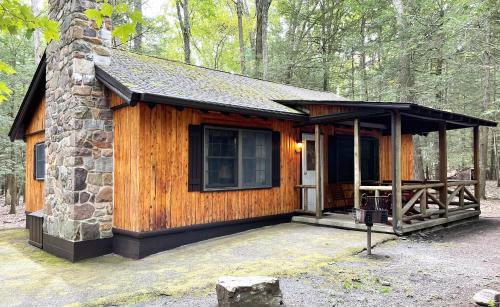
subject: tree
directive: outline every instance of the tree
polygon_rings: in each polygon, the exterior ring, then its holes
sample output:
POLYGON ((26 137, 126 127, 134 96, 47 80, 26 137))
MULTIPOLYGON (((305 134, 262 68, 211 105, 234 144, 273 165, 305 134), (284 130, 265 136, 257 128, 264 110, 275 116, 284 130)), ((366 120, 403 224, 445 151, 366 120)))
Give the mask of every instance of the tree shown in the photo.
POLYGON ((190 17, 189 4, 188 0, 176 0, 175 4, 176 4, 177 15, 179 26, 180 27, 183 39, 184 59, 185 63, 191 64, 191 48, 190 44, 191 36, 190 17))
POLYGON ((268 69, 268 49, 267 42, 269 9, 271 4, 271 0, 256 0, 255 4, 256 18, 256 25, 255 48, 255 76, 258 78, 267 79, 268 69))
MULTIPOLYGON (((35 30, 40 29, 44 36, 45 40, 58 39, 58 24, 44 16, 35 16, 29 6, 23 4, 18 0, 0 0, 0 33, 9 33, 11 36, 24 31, 29 38, 35 30)), ((0 80, 0 103, 6 100, 8 96, 12 94, 11 90, 3 80, 0 80)), ((15 70, 9 65, 3 61, 0 60, 0 73, 11 74, 15 73, 15 70)))
POLYGON ((240 70, 241 74, 246 75, 245 55, 244 36, 243 21, 244 5, 243 0, 236 0, 234 1, 236 8, 237 15, 238 29, 238 34, 240 62, 240 70))
MULTIPOLYGON (((142 23, 137 23, 136 25, 135 32, 136 34, 133 39, 134 49, 137 53, 142 51, 142 43, 143 27, 142 23)), ((142 0, 134 0, 134 11, 139 12, 142 16, 142 0)))
MULTIPOLYGON (((37 64, 40 60, 44 52, 42 38, 42 33, 41 29, 35 29, 33 33, 33 39, 34 49, 35 61, 37 64)), ((39 16, 41 11, 41 5, 42 5, 40 0, 31 0, 31 8, 34 15, 35 16, 39 16)))

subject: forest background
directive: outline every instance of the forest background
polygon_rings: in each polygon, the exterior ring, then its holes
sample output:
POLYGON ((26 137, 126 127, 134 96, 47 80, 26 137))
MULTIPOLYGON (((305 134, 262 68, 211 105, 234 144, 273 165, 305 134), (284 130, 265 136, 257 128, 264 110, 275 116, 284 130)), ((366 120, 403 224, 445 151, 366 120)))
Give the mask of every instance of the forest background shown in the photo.
MULTIPOLYGON (((438 109, 456 112, 497 121, 500 117, 498 66, 500 43, 500 2, 495 0, 281 0, 110 0, 99 10, 88 11, 87 15, 94 20, 111 15, 115 29, 113 45, 137 52, 306 88, 331 91, 352 100, 413 102, 438 109)), ((0 191, 13 210, 23 194, 25 145, 22 141, 10 142, 7 135, 47 42, 57 38, 57 25, 46 18, 48 4, 42 0, 0 0, 0 162, 0 191)), ((437 134, 431 133, 426 136, 415 136, 415 179, 436 179, 438 172, 437 134)), ((449 132, 448 151, 448 170, 450 174, 469 169, 472 165, 472 128, 449 132)), ((483 179, 497 180, 500 187, 499 128, 481 128, 481 166, 483 179)))

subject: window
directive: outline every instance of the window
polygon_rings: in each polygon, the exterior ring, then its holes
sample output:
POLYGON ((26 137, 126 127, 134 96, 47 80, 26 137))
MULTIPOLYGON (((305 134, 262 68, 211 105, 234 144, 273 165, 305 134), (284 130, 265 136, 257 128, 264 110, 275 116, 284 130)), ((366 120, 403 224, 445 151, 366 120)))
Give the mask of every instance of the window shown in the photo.
POLYGON ((207 187, 214 188, 233 187, 237 186, 237 157, 238 135, 236 131, 213 129, 207 129, 207 165, 206 169, 207 175, 207 187))
MULTIPOLYGON (((353 136, 341 136, 333 136, 329 137, 329 147, 328 151, 329 167, 329 183, 352 183, 354 180, 354 141, 353 136)), ((371 137, 361 137, 360 141, 361 151, 360 161, 362 181, 375 181, 379 180, 379 150, 378 139, 371 137)))
POLYGON ((272 133, 269 131, 263 131, 243 129, 233 129, 213 127, 205 127, 204 134, 204 185, 205 189, 226 189, 270 187, 271 183, 272 159, 271 160, 272 148, 272 133))
POLYGON ((43 143, 39 143, 34 145, 34 178, 37 180, 44 180, 45 176, 45 144, 43 143))
POLYGON ((311 140, 306 140, 306 170, 309 171, 314 171, 316 170, 315 159, 315 141, 311 140))

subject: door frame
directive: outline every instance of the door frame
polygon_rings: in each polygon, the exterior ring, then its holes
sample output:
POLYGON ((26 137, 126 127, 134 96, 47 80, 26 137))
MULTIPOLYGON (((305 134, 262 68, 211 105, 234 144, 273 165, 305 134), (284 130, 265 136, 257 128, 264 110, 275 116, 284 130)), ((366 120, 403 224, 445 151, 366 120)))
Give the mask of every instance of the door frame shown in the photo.
MULTIPOLYGON (((303 143, 303 147, 301 152, 300 173, 300 178, 301 184, 304 184, 304 176, 306 172, 306 164, 307 144, 306 140, 310 140, 315 141, 315 133, 301 132, 301 142, 303 143)), ((321 185, 321 210, 324 210, 324 148, 324 138, 323 134, 320 134, 320 160, 318 166, 320 171, 321 185)), ((305 205, 304 189, 302 189, 301 196, 301 209, 305 211, 316 213, 315 206, 313 211, 307 209, 305 205)), ((307 193, 316 193, 316 189, 310 189, 307 193)))

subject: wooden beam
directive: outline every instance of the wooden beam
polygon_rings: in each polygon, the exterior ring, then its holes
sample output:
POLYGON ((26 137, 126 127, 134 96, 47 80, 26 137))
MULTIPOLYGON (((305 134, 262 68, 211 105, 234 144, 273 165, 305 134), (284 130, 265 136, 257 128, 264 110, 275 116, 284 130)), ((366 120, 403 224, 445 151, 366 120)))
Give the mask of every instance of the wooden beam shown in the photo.
POLYGON ((460 186, 459 201, 459 206, 464 206, 464 192, 465 188, 463 185, 461 188, 460 186))
POLYGON ((402 213, 403 215, 407 213, 415 204, 415 203, 425 190, 426 189, 422 189, 414 194, 410 200, 406 203, 402 210, 402 213))
POLYGON ((448 191, 449 196, 447 198, 447 204, 450 204, 460 191, 462 191, 462 186, 457 186, 452 192, 448 191))
POLYGON ((468 197, 466 197, 466 199, 474 202, 480 204, 479 199, 475 198, 477 197, 471 193, 466 187, 464 187, 464 191, 468 197))
POLYGON ((445 204, 443 203, 438 199, 431 193, 427 193, 429 199, 430 198, 433 202, 439 206, 439 207, 444 209, 445 208, 445 204))
POLYGON ((427 189, 423 189, 423 191, 422 195, 420 199, 420 213, 424 215, 427 213, 427 189))
POLYGON ((400 234, 402 233, 403 224, 402 215, 402 193, 401 170, 401 115, 399 111, 393 111, 391 115, 391 131, 392 153, 392 206, 393 228, 395 233, 400 234))
POLYGON ((360 208, 360 193, 361 180, 360 157, 360 126, 359 117, 354 120, 354 207, 358 209, 360 208))
POLYGON ((439 181, 444 185, 440 190, 439 195, 439 201, 445 205, 445 211, 443 217, 448 218, 448 202, 447 171, 447 142, 446 127, 446 123, 443 122, 439 124, 439 141, 438 139, 439 145, 439 181))
MULTIPOLYGON (((480 158, 480 133, 479 126, 477 126, 473 128, 473 152, 474 174, 474 178, 477 182, 474 186, 474 195, 478 204, 480 205, 481 193, 480 195, 481 185, 481 181, 480 158)), ((480 206, 479 205, 476 209, 476 210, 480 210, 480 206)))
POLYGON ((316 177, 316 217, 319 218, 322 216, 321 201, 321 163, 320 159, 321 157, 320 152, 321 148, 320 143, 321 140, 320 135, 320 127, 316 123, 315 128, 315 155, 316 177))

